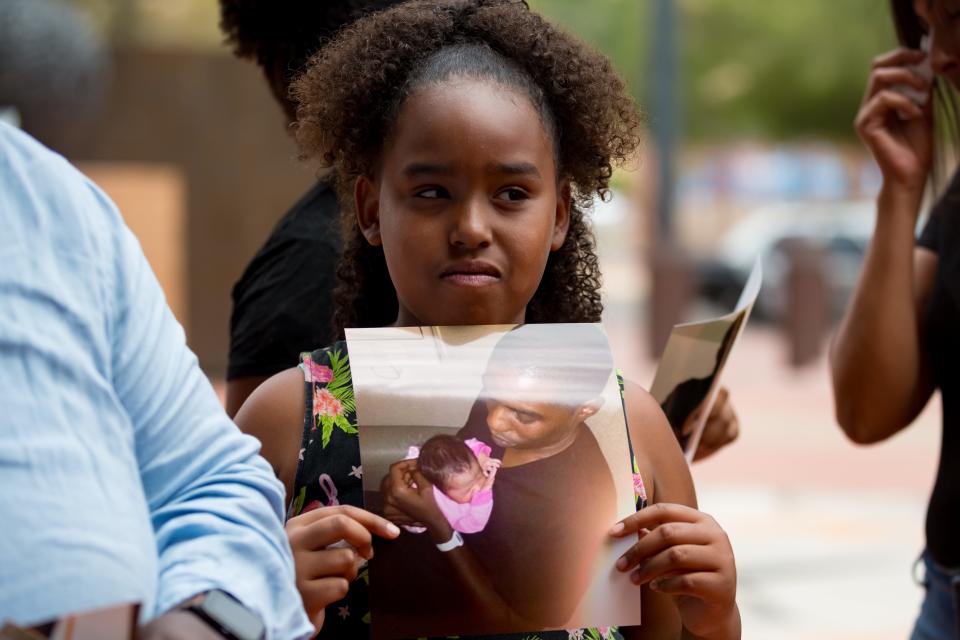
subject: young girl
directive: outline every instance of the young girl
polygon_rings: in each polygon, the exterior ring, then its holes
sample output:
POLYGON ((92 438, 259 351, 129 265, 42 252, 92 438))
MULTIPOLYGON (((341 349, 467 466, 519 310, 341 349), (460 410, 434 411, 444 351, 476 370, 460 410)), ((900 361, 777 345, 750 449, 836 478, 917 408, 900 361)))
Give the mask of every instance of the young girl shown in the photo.
MULTIPOLYGON (((336 169, 345 213, 335 315, 338 327, 598 322, 601 312, 597 258, 584 213, 595 196, 606 196, 613 165, 626 159, 639 143, 639 119, 632 100, 607 60, 549 24, 517 0, 412 1, 358 21, 325 47, 294 86, 300 104, 297 136, 304 154, 336 169)), ((262 440, 264 452, 293 499, 288 530, 304 604, 322 625, 320 638, 365 638, 370 634, 365 575, 358 576, 358 561, 372 555, 371 536, 397 537, 398 527, 362 509, 361 467, 346 345, 339 343, 309 356, 312 365, 279 374, 259 388, 236 416, 239 425, 262 440), (297 517, 298 508, 313 498, 321 473, 332 477, 337 487, 337 504, 297 517), (354 548, 327 548, 343 539, 354 548)), ((572 634, 626 638, 677 638, 684 632, 702 638, 739 638, 740 622, 735 599, 736 574, 730 541, 712 518, 697 511, 691 478, 672 432, 656 402, 637 385, 626 384, 625 403, 637 468, 650 506, 611 526, 611 536, 638 538, 615 566, 637 584, 645 624, 631 629, 573 630, 572 634)), ((485 569, 467 546, 447 547, 450 529, 436 524, 431 533, 478 606, 503 612, 504 624, 525 620, 479 579, 485 569)), ((419 475, 417 490, 401 486, 384 508, 397 523, 440 523, 429 483, 419 475)), ((566 631, 514 637, 568 638, 566 631)))

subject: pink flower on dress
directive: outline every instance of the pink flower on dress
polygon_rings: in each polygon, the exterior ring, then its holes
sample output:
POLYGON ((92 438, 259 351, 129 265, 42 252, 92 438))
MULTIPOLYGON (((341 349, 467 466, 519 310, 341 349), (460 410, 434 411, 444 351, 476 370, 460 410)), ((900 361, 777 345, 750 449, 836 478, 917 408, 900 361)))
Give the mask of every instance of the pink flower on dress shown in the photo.
POLYGON ((610 627, 598 627, 598 631, 604 640, 609 640, 612 636, 611 632, 610 627))
POLYGON ((343 406, 341 401, 337 398, 325 387, 320 389, 315 389, 314 396, 314 410, 317 416, 325 416, 336 417, 343 414, 343 406))
POLYGON ((640 473, 633 473, 633 487, 635 495, 641 498, 646 499, 646 493, 644 483, 642 477, 640 473))
POLYGON ((317 509, 323 505, 318 501, 314 500, 302 508, 300 515, 304 514, 317 509))
POLYGON ((333 370, 329 367, 313 362, 311 358, 307 358, 303 361, 312 382, 319 383, 325 383, 330 382, 333 378, 333 370))

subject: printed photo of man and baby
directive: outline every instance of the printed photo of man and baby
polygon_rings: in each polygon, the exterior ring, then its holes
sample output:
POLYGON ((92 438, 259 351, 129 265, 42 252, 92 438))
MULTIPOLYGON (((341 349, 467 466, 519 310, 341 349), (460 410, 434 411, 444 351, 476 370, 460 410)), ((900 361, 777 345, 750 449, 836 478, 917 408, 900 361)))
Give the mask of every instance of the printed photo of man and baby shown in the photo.
POLYGON ((618 382, 605 335, 597 325, 558 325, 475 328, 439 328, 403 329, 395 337, 396 361, 385 367, 379 348, 380 360, 366 368, 364 354, 374 341, 359 339, 349 344, 358 400, 365 506, 402 526, 403 532, 396 540, 377 540, 369 569, 372 632, 377 639, 476 634, 600 625, 640 623, 636 602, 614 613, 618 576, 610 575, 611 562, 601 562, 614 551, 608 533, 611 524, 636 508, 630 453, 618 382))

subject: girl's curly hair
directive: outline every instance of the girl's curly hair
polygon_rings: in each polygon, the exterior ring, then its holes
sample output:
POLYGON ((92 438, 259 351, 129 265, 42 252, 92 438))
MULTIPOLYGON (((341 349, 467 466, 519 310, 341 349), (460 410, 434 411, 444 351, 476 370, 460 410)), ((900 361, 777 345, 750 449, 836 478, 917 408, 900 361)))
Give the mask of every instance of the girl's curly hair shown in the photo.
POLYGON ((573 199, 569 232, 562 248, 550 254, 543 278, 527 309, 526 322, 597 322, 601 316, 600 277, 592 232, 584 215, 596 196, 608 198, 613 165, 625 162, 640 143, 640 117, 635 104, 608 59, 544 20, 521 0, 413 0, 362 19, 348 27, 318 53, 291 87, 298 105, 296 135, 303 154, 336 169, 340 188, 344 246, 337 272, 335 329, 342 334, 343 327, 385 326, 395 321, 398 309, 396 293, 388 273, 382 248, 367 244, 356 223, 351 192, 358 176, 373 174, 403 99, 424 85, 459 75, 474 76, 478 73, 524 92, 542 115, 545 129, 553 135, 560 179, 569 181, 573 199), (436 61, 450 50, 489 52, 502 67, 492 72, 490 60, 462 63, 436 61))

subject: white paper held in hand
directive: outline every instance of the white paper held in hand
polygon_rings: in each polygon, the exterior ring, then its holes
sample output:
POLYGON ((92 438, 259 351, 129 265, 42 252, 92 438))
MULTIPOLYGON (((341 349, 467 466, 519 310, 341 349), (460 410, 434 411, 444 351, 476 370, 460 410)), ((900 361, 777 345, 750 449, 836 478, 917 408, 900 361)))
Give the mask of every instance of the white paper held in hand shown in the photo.
MULTIPOLYGON (((932 46, 932 36, 926 33, 921 39, 919 48, 926 54, 922 61, 904 67, 913 73, 929 82, 933 77, 933 73, 930 53, 932 46)), ((891 87, 892 90, 908 98, 920 107, 925 106, 929 97, 929 91, 922 91, 908 84, 898 84, 891 87)), ((909 119, 905 114, 898 110, 898 115, 902 121, 909 119)))

